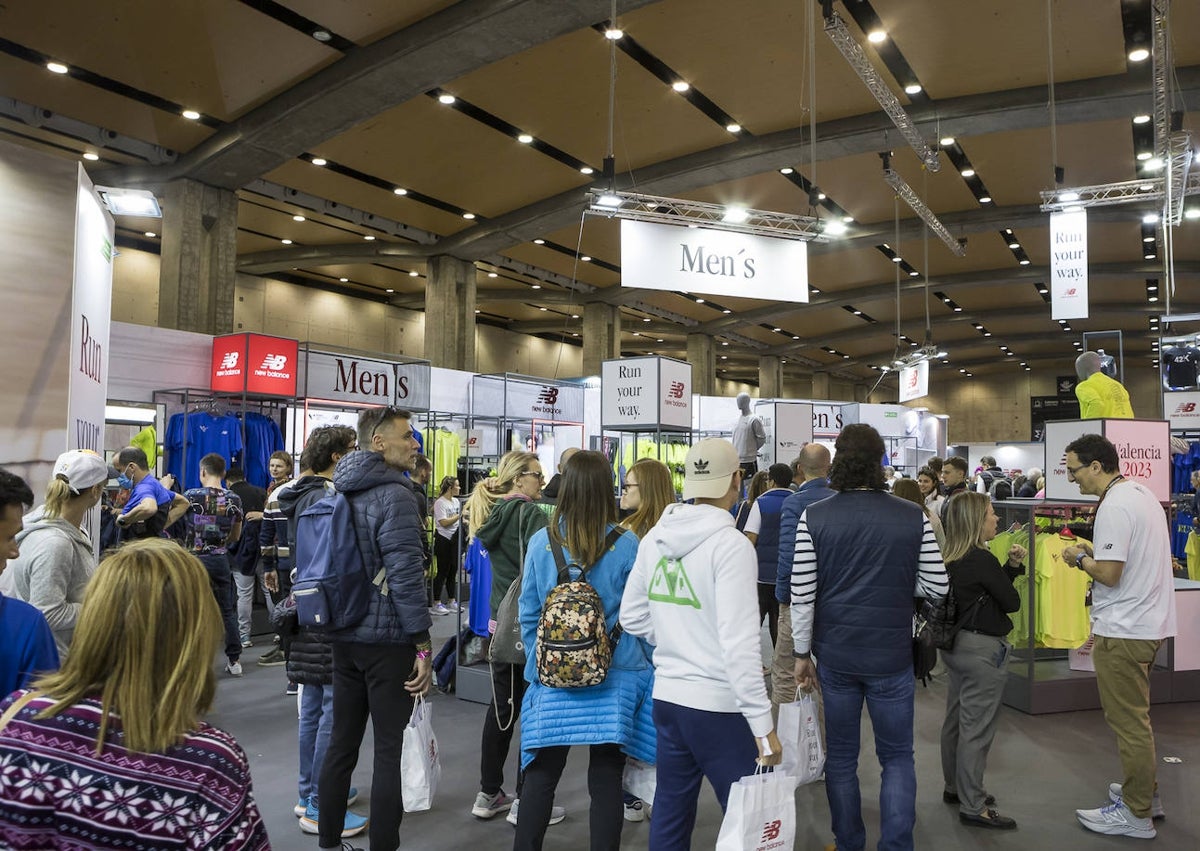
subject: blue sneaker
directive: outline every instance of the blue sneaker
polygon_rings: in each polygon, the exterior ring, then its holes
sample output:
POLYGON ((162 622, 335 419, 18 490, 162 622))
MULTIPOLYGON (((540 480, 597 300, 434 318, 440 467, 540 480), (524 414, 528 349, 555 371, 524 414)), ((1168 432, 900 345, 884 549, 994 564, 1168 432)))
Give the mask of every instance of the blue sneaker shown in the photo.
MULTIPOLYGON (((344 838, 352 837, 361 833, 367 828, 368 819, 347 810, 341 835, 344 838)), ((319 833, 319 811, 310 804, 307 808, 304 816, 300 818, 299 825, 302 832, 315 835, 319 833)))
POLYGON ((347 800, 347 806, 354 804, 357 800, 359 796, 359 791, 354 787, 350 787, 347 800))
POLYGON ((294 815, 299 818, 305 815, 308 805, 308 798, 299 798, 297 804, 293 809, 294 815))

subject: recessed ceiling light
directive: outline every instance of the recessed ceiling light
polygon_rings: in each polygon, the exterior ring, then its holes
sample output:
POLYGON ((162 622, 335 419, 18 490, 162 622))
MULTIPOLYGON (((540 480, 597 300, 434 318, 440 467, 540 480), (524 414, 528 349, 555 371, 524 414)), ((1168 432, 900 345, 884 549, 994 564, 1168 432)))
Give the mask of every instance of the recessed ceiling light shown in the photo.
POLYGON ((69 71, 69 67, 65 64, 54 61, 50 61, 46 63, 46 69, 55 74, 67 74, 69 71))
POLYGON ((894 256, 890 259, 895 263, 899 263, 903 262, 903 258, 897 255, 898 256, 894 256))
POLYGON ((779 333, 782 329, 778 327, 774 328, 773 327, 773 332, 779 333))
POLYGON ((611 26, 610 28, 606 29, 604 33, 605 38, 612 41, 618 40, 622 38, 624 34, 622 30, 611 26))
POLYGON ((1200 207, 1195 207, 1185 210, 1184 217, 1188 219, 1195 219, 1200 218, 1200 207))
POLYGON ((99 161, 99 155, 93 152, 88 151, 82 154, 82 158, 89 161, 99 161))
POLYGON ((651 317, 645 317, 641 320, 645 323, 649 323, 651 321, 651 317))
POLYGON ((881 43, 887 39, 887 32, 881 29, 875 29, 868 33, 867 37, 869 42, 876 44, 881 43))
POLYGON ((975 176, 976 172, 973 168, 965 168, 960 173, 963 178, 970 178, 975 176))
POLYGON ((316 166, 325 166, 327 163, 327 159, 319 157, 315 157, 311 159, 311 163, 316 166))
POLYGON ((323 43, 327 43, 332 40, 332 34, 327 30, 322 28, 318 28, 311 33, 312 37, 316 40, 323 43))
POLYGON ((419 272, 415 270, 413 270, 409 272, 409 276, 412 277, 419 277, 419 272))
POLYGON ((339 281, 343 283, 349 282, 349 278, 347 277, 341 277, 340 276, 339 281))
POLYGON ((494 272, 489 272, 487 275, 488 278, 496 278, 498 277, 498 273, 494 272))
POLYGON ((780 173, 784 175, 789 175, 794 173, 794 169, 791 167, 784 167, 779 169, 780 173))
POLYGON ((387 288, 386 291, 388 293, 394 293, 394 289, 392 288, 387 288))
POLYGON ((572 314, 571 317, 573 320, 577 320, 581 318, 579 314, 572 314))
POLYGON ((594 169, 589 166, 584 166, 580 168, 580 173, 586 175, 590 175, 594 173, 594 169))
POLYGON ((144 236, 148 238, 154 238, 158 235, 154 232, 148 231, 144 233, 144 236))
POLYGON ((369 235, 369 234, 363 237, 365 241, 373 241, 377 238, 373 235, 369 235))
POLYGON ((469 220, 474 220, 476 217, 474 213, 467 212, 462 214, 462 218, 469 220))
POLYGON ((294 242, 290 239, 285 238, 281 240, 282 244, 286 245, 290 245, 294 242))
POLYGON ((1156 258, 1156 254, 1150 253, 1145 255, 1144 254, 1144 259, 1149 260, 1157 259, 1156 258))
POLYGON ((1159 297, 1155 296, 1148 296, 1148 302, 1157 302, 1159 297))
POLYGON ((731 313, 731 310, 729 309, 724 309, 723 308, 722 313, 727 315, 731 313))
POLYGON ((541 245, 545 244, 545 240, 541 238, 533 239, 533 243, 537 245, 541 245))
POLYGON ((517 138, 518 141, 523 144, 531 144, 534 138, 531 134, 519 134, 517 138))
POLYGON ((827 199, 826 193, 820 192, 818 194, 818 200, 822 201, 827 199))
POLYGON ((742 129, 741 125, 734 123, 729 123, 725 129, 730 133, 735 134, 740 133, 742 129))
POLYGON ((724 355, 720 356, 720 359, 725 360, 729 357, 727 356, 724 355))
POLYGON ((404 196, 408 194, 407 188, 397 187, 393 189, 394 194, 400 196, 404 196))
POLYGON ((1015 241, 1008 243, 1008 248, 1015 250, 1020 248, 1019 242, 1015 241))
POLYGON ((305 216, 297 214, 292 217, 294 221, 298 222, 302 222, 306 221, 305 216))
POLYGON ((690 88, 690 84, 685 81, 680 80, 674 82, 672 85, 673 90, 679 93, 687 92, 690 88))
POLYGON ((697 304, 704 304, 706 299, 698 297, 694 299, 697 304))
POLYGON ((1151 116, 1147 114, 1139 114, 1134 116, 1132 120, 1134 124, 1145 124, 1150 122, 1151 116))
POLYGON ((905 93, 910 95, 914 95, 922 91, 922 85, 915 83, 905 85, 904 89, 905 93))
POLYGON ((801 338, 798 336, 794 336, 791 338, 795 341, 797 341, 801 338))
POLYGON ((1144 168, 1148 171, 1156 171, 1163 168, 1163 160, 1157 157, 1153 157, 1145 161, 1144 168))
POLYGON ((543 307, 539 307, 539 310, 543 312, 545 312, 549 309, 547 307, 541 306, 543 307))
POLYGON ((184 118, 190 120, 198 120, 202 115, 197 111, 189 109, 184 109, 181 114, 184 118))
POLYGON ((591 262, 592 259, 593 258, 587 255, 582 255, 580 258, 581 262, 591 262))
POLYGON ((445 105, 451 105, 455 103, 457 99, 452 94, 444 93, 438 96, 439 102, 445 105))
POLYGON ((476 314, 480 314, 480 309, 475 309, 474 313, 476 314))
POLYGON ((1147 213, 1142 218, 1142 222, 1145 224, 1153 224, 1158 222, 1159 216, 1155 213, 1147 213))
POLYGON ((657 338, 656 342, 661 343, 663 343, 665 339, 661 338, 657 338))
POLYGON ((1147 161, 1153 156, 1152 152, 1147 151, 1143 151, 1136 154, 1136 159, 1139 161, 1147 161))
POLYGON ((986 195, 979 198, 979 202, 982 204, 992 203, 992 198, 986 195))
POLYGON ((1150 51, 1145 48, 1138 47, 1132 50, 1128 53, 1128 57, 1131 62, 1141 62, 1146 60, 1150 55, 1150 51))
POLYGON ((916 270, 914 270, 909 272, 910 277, 918 277, 920 273, 916 270))
POLYGON ((940 145, 943 147, 949 147, 954 145, 956 141, 954 137, 948 136, 940 139, 940 145))
POLYGON ((1143 242, 1146 243, 1153 243, 1157 237, 1153 236, 1148 236, 1143 238, 1143 242))

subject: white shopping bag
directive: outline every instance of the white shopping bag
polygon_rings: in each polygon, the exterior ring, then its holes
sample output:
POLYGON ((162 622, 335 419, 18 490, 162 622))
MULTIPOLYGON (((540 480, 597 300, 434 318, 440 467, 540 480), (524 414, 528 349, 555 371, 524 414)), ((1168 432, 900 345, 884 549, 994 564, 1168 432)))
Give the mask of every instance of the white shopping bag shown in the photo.
POLYGON ((412 715, 404 733, 401 764, 402 782, 402 796, 405 813, 429 810, 440 778, 441 770, 438 745, 431 721, 431 708, 422 696, 415 700, 412 715))
POLYGON ((755 774, 744 777, 731 786, 726 810, 716 845, 716 851, 772 851, 776 849, 791 849, 794 845, 796 829, 796 817, 794 797, 796 779, 778 770, 765 772, 760 768, 755 774))
POLYGON ((779 720, 777 730, 783 752, 779 770, 796 778, 798 784, 802 785, 813 782, 820 778, 824 770, 825 758, 818 719, 815 693, 798 691, 797 701, 779 706, 779 720))
POLYGON ((624 772, 623 789, 643 801, 653 805, 656 788, 656 766, 628 757, 624 772))

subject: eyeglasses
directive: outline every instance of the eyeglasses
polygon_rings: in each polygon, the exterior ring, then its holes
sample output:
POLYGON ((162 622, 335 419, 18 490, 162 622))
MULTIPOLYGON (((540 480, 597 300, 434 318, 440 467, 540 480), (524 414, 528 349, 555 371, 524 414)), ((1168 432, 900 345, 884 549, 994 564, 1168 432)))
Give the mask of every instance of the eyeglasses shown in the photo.
POLYGON ((1086 464, 1081 464, 1073 468, 1068 466, 1066 468, 1067 472, 1071 477, 1075 477, 1078 471, 1086 467, 1090 467, 1090 463, 1086 464))
POLYGON ((638 484, 634 483, 624 483, 621 487, 622 492, 638 487, 638 484))
POLYGON ((543 472, 526 471, 519 474, 518 478, 526 476, 535 476, 541 481, 546 481, 543 472))

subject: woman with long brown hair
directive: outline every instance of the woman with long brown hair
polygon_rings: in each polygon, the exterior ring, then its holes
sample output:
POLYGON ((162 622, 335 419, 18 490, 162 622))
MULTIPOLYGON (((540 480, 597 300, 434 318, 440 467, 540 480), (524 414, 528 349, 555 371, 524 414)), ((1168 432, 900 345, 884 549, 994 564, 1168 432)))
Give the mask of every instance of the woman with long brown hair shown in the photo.
POLYGON ((649 709, 652 677, 649 647, 640 639, 618 630, 621 599, 637 553, 638 538, 618 525, 611 487, 612 469, 606 457, 596 451, 579 451, 566 463, 557 505, 548 528, 535 534, 529 542, 519 606, 522 637, 528 649, 524 675, 528 685, 523 704, 521 763, 526 775, 514 847, 519 851, 541 848, 555 793, 571 746, 589 745, 588 785, 591 796, 590 826, 592 851, 615 851, 619 848, 622 823, 622 778, 627 755, 649 763, 655 760, 655 732, 649 709), (568 688, 543 684, 538 672, 539 626, 548 595, 562 582, 585 580, 601 598, 605 620, 604 629, 615 641, 611 665, 600 684, 568 688), (560 570, 555 548, 566 566, 560 570))
POLYGON ((161 538, 130 542, 104 561, 93 576, 75 628, 72 650, 61 671, 37 679, 32 690, 18 691, 0 703, 0 846, 19 839, 21 847, 51 848, 86 837, 87 848, 269 849, 266 832, 250 789, 248 758, 232 736, 200 720, 212 705, 216 687, 213 660, 222 632, 221 616, 203 565, 173 542, 161 538))
POLYGON ((634 512, 622 521, 621 525, 630 530, 641 540, 657 522, 666 507, 676 502, 670 470, 664 463, 652 458, 642 458, 628 468, 621 490, 620 509, 634 512))

